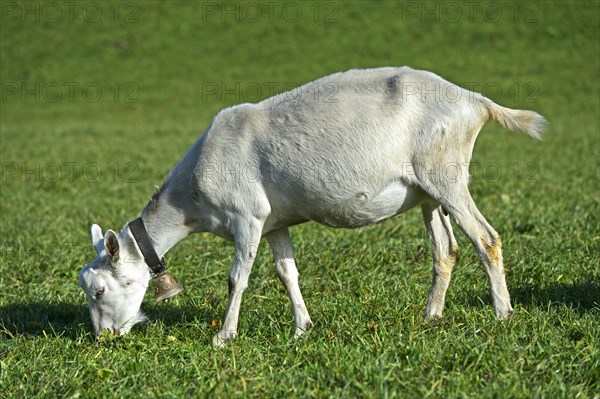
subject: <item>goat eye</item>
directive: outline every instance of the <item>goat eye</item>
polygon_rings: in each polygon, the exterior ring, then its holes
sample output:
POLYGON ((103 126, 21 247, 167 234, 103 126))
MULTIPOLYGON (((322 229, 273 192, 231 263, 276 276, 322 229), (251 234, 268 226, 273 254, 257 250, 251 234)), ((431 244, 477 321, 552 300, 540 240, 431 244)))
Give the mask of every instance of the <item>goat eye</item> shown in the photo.
POLYGON ((129 286, 132 284, 132 281, 130 280, 126 282, 126 285, 129 286))

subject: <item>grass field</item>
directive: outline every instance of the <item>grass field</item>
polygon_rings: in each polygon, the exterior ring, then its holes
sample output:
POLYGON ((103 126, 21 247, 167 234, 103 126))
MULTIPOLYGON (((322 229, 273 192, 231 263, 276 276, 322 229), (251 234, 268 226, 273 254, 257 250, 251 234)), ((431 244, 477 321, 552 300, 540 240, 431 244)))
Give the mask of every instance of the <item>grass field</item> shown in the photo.
POLYGON ((232 397, 600 398, 600 230, 599 226, 600 116, 600 4, 596 1, 433 3, 380 1, 308 2, 24 2, 0 2, 1 151, 0 232, 0 398, 63 397, 232 397), (488 281, 475 252, 462 234, 457 233, 461 251, 448 294, 444 319, 430 323, 421 320, 431 280, 429 244, 418 208, 375 227, 341 231, 308 223, 291 229, 304 295, 315 326, 304 339, 292 343, 293 319, 290 302, 276 276, 267 245, 261 247, 242 306, 238 339, 221 350, 209 345, 225 310, 232 245, 208 234, 189 237, 167 254, 170 270, 187 289, 169 303, 155 304, 150 291, 142 307, 151 321, 118 339, 96 339, 92 332, 85 298, 77 283, 78 271, 95 256, 88 237, 91 223, 115 230, 137 217, 154 189, 221 108, 245 101, 256 101, 337 70, 401 64, 433 71, 458 84, 481 91, 502 105, 535 110, 549 118, 549 128, 542 144, 489 123, 482 131, 474 151, 471 191, 481 211, 502 236, 508 286, 513 299, 514 317, 501 323, 493 317, 488 281))

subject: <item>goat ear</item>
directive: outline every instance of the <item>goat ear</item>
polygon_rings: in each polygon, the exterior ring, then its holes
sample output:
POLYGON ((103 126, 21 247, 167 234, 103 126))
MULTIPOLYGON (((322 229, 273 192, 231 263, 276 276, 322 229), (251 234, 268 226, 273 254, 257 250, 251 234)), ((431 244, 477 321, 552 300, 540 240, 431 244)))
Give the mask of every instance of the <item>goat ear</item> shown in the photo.
POLYGON ((101 253, 104 247, 103 242, 103 237, 102 230, 99 225, 95 224, 94 223, 91 227, 91 236, 92 244, 98 256, 101 253))
POLYGON ((114 231, 108 229, 104 237, 104 246, 108 257, 111 263, 117 262, 119 258, 119 244, 117 236, 114 231))

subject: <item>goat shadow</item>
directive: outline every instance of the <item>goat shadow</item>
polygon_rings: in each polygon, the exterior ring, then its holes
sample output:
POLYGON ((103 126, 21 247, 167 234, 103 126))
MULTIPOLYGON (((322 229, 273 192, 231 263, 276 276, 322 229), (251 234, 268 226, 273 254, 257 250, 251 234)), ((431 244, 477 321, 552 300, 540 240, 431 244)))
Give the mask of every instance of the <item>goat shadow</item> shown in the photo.
MULTIPOLYGON (((535 285, 523 285, 509 288, 513 305, 519 305, 525 308, 544 308, 547 312, 550 308, 565 307, 570 308, 580 315, 584 315, 590 313, 596 313, 600 314, 600 287, 597 281, 589 281, 580 283, 572 284, 557 283, 542 287, 535 285)), ((464 292, 464 300, 468 307, 470 305, 477 307, 481 306, 481 297, 487 305, 492 304, 489 292, 484 293, 480 291, 471 293, 464 292)))
MULTIPOLYGON (((95 339, 90 320, 87 305, 64 302, 49 303, 45 302, 31 302, 10 304, 0 307, 0 338, 12 338, 18 336, 49 336, 73 339, 89 338, 91 340, 95 339)), ((167 326, 182 324, 194 320, 202 320, 208 323, 216 316, 207 310, 203 312, 200 308, 189 303, 157 303, 145 301, 141 308, 151 321, 157 320, 167 326)), ((134 329, 145 328, 145 325, 137 325, 134 329)))
POLYGON ((511 290, 513 301, 525 307, 546 307, 566 306, 574 310, 581 315, 593 312, 600 312, 600 287, 598 282, 591 281, 574 284, 555 284, 541 288, 533 285, 528 285, 517 287, 511 290))
MULTIPOLYGON (((83 304, 63 303, 32 302, 24 303, 10 304, 0 307, 0 337, 11 338, 17 336, 53 336, 72 339, 79 339, 83 336, 87 336, 90 340, 94 339, 90 322, 87 306, 83 304)), ((517 287, 511 289, 513 303, 529 308, 534 307, 549 309, 549 305, 553 307, 568 307, 583 315, 589 313, 600 313, 600 285, 596 282, 585 282, 580 284, 556 284, 541 288, 534 285, 529 285, 517 287)), ((188 302, 157 304, 147 300, 141 307, 151 321, 156 319, 167 326, 182 324, 194 320, 201 320, 207 323, 218 316, 209 308, 203 309, 188 302)), ((482 306, 479 298, 486 298, 486 295, 465 292, 464 304, 478 307, 482 306)))

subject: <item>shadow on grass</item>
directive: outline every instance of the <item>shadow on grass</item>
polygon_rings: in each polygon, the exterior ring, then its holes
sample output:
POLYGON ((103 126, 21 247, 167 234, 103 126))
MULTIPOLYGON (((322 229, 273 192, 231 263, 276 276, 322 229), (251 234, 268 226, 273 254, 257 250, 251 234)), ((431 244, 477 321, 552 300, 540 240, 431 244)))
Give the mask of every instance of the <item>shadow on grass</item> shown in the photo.
POLYGON ((595 282, 586 282, 577 284, 555 284, 544 287, 540 287, 532 285, 522 286, 509 289, 512 295, 512 299, 515 304, 519 304, 524 307, 543 307, 566 306, 575 310, 580 314, 592 312, 600 312, 600 286, 595 282))
MULTIPOLYGON (((85 322, 89 322, 89 314, 86 306, 69 303, 57 303, 34 302, 30 303, 24 303, 10 304, 0 307, 0 335, 10 338, 19 335, 54 336, 60 336, 74 339, 83 332, 85 331, 85 322)), ((91 331, 91 324, 89 327, 91 331)))
MULTIPOLYGON (((527 308, 531 308, 535 307, 548 309, 552 307, 567 307, 572 309, 581 315, 594 312, 600 312, 600 286, 595 282, 586 282, 577 284, 554 284, 542 287, 534 285, 527 285, 508 288, 511 295, 511 301, 513 305, 517 304, 527 308)), ((491 299, 489 291, 483 293, 480 291, 469 293, 467 290, 464 294, 464 304, 480 307, 482 302, 487 306, 491 306, 491 299)))
MULTIPOLYGON (((40 336, 49 336, 76 339, 88 335, 91 341, 94 337, 87 306, 82 304, 33 302, 29 303, 10 304, 0 307, 0 337, 9 338, 21 335, 40 336)), ((191 321, 210 320, 214 315, 207 312, 202 313, 199 308, 190 304, 177 305, 170 303, 166 304, 144 303, 142 309, 151 321, 159 321, 167 326, 181 324, 191 321)), ((141 328, 137 326, 133 328, 141 328)))
MULTIPOLYGON (((87 335, 90 340, 94 339, 87 307, 82 304, 33 302, 6 305, 0 308, 0 337, 9 338, 21 335, 40 336, 51 336, 74 339, 87 335)), ((600 286, 595 282, 587 282, 579 284, 556 284, 544 287, 530 285, 510 288, 513 304, 519 304, 524 307, 541 307, 545 308, 565 306, 570 308, 582 315, 594 312, 600 313, 600 286)), ((221 315, 210 310, 210 306, 203 309, 190 303, 177 304, 171 303, 162 303, 158 304, 146 301, 141 307, 151 321, 158 321, 167 326, 171 326, 200 321, 207 324, 214 318, 220 319, 221 315)), ((463 292, 465 305, 480 307, 482 299, 486 306, 490 304, 489 292, 482 296, 481 292, 472 292, 463 292)))

